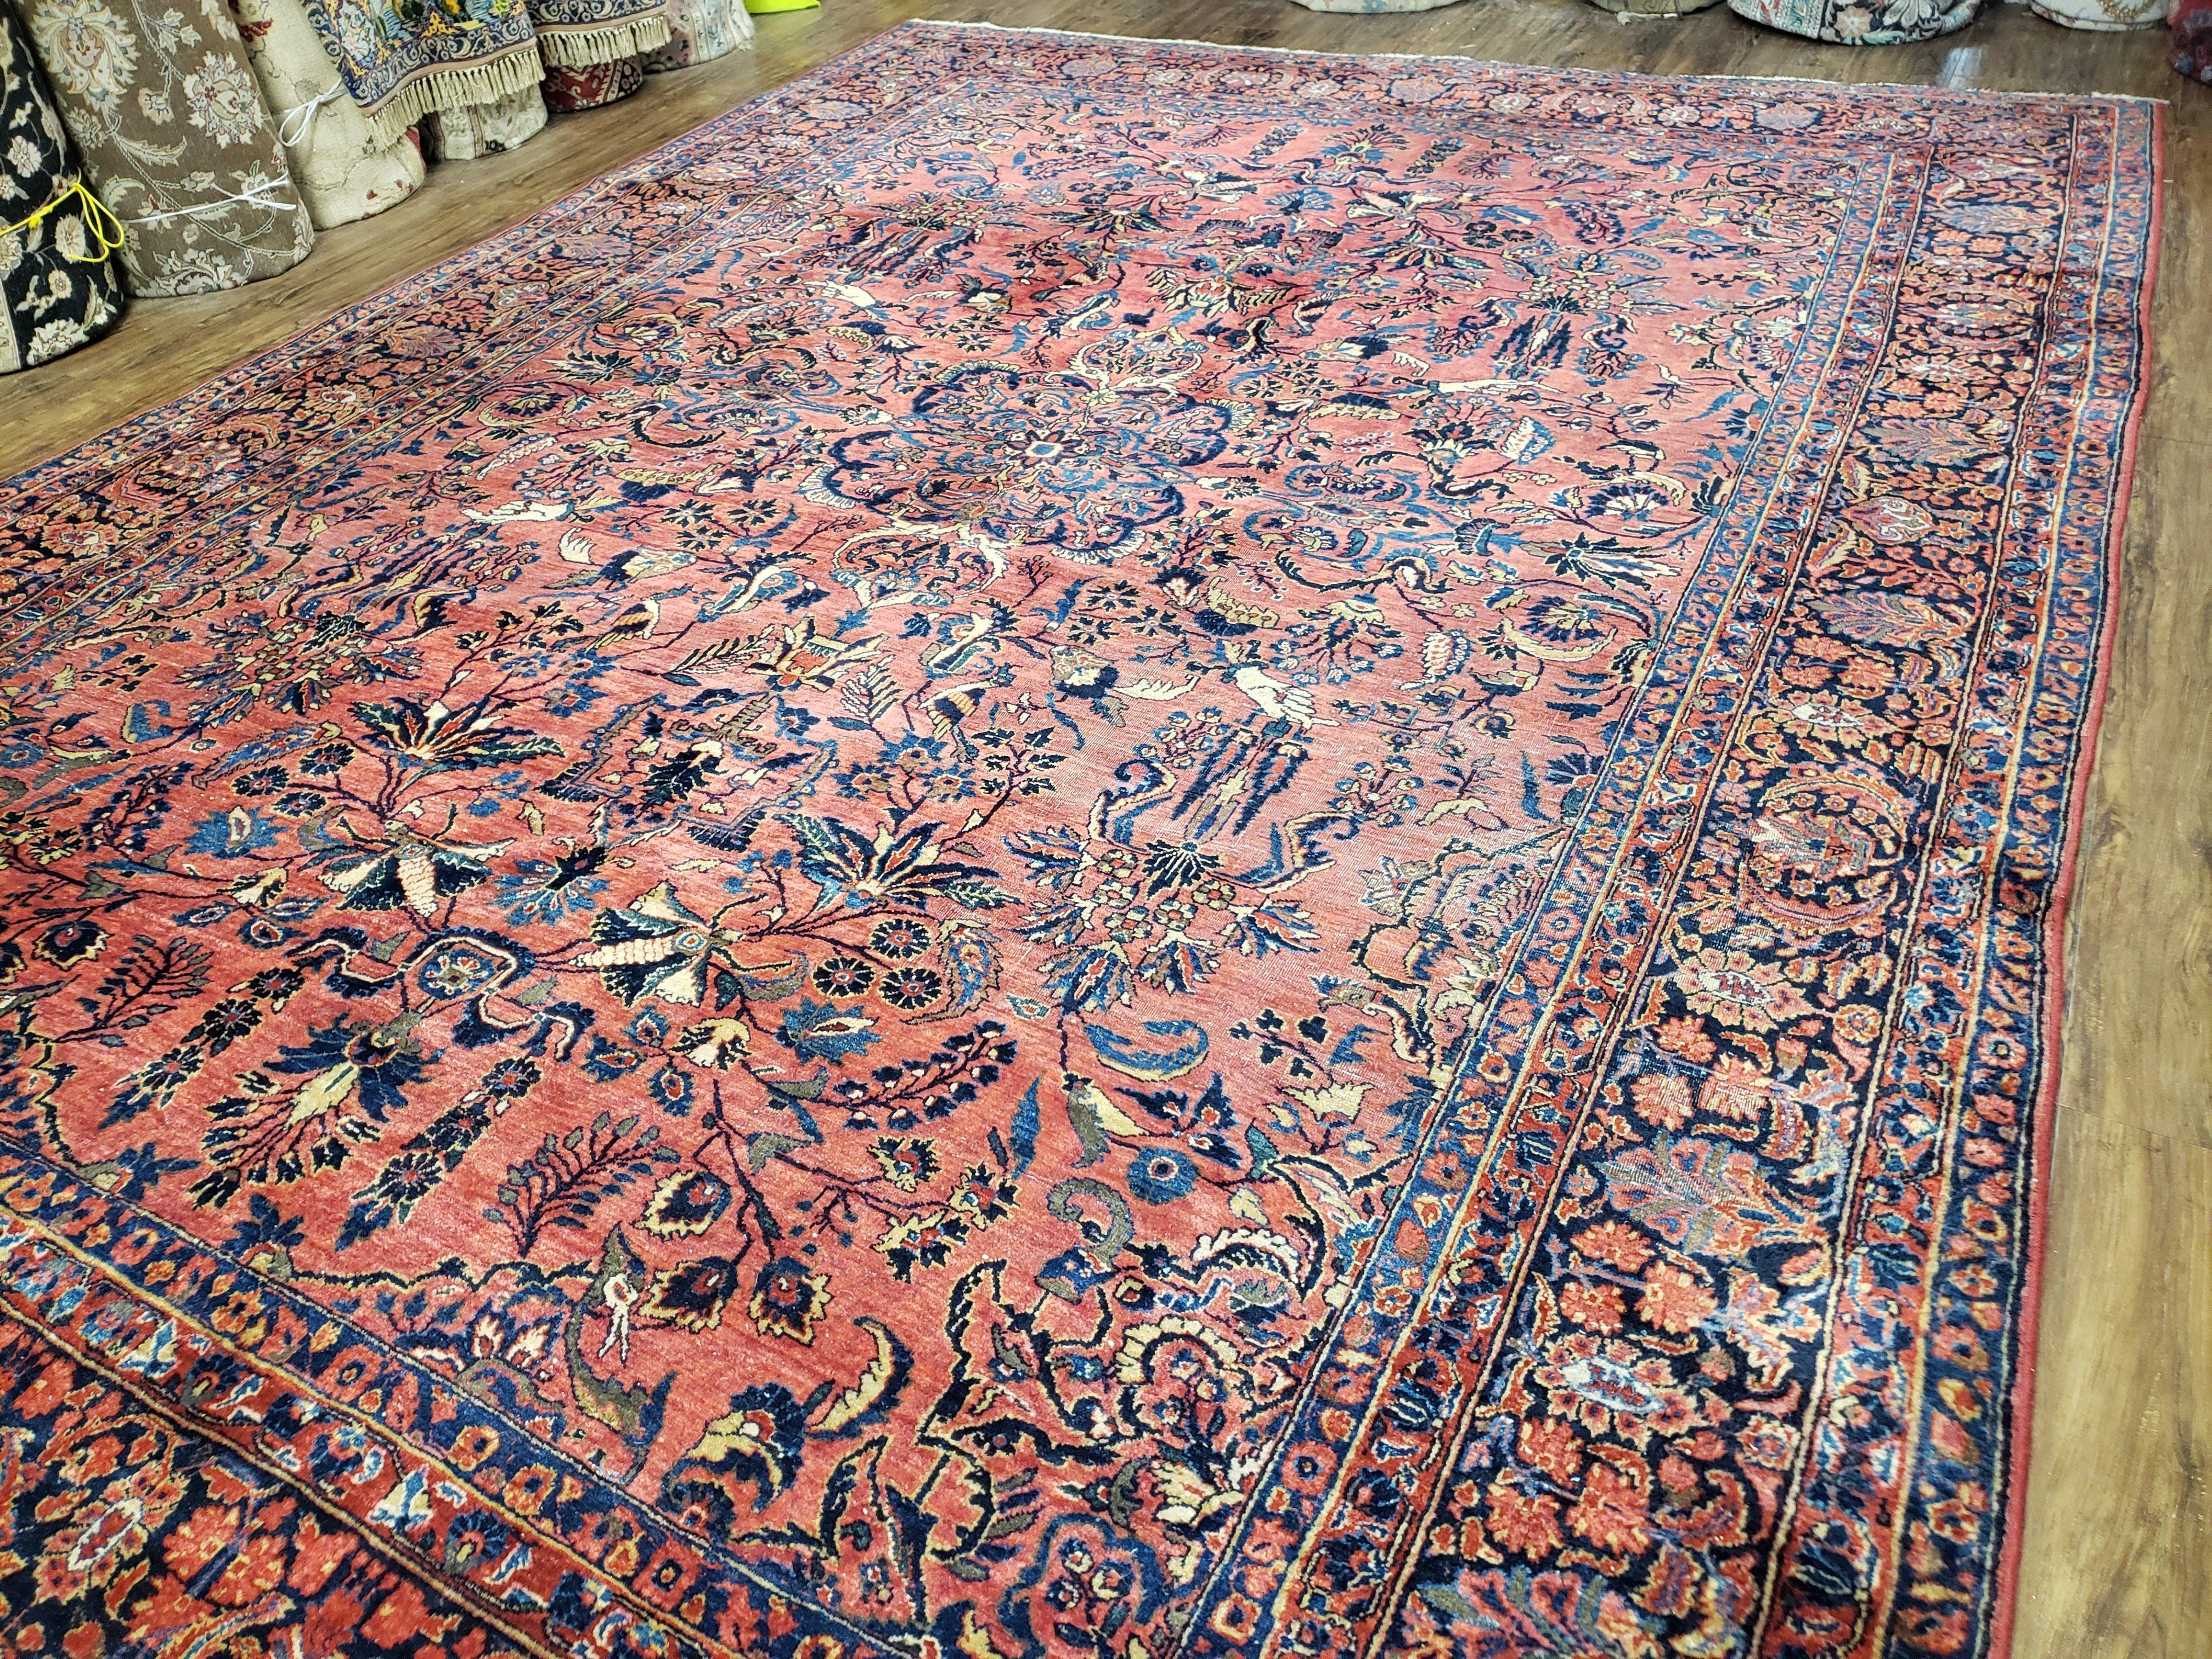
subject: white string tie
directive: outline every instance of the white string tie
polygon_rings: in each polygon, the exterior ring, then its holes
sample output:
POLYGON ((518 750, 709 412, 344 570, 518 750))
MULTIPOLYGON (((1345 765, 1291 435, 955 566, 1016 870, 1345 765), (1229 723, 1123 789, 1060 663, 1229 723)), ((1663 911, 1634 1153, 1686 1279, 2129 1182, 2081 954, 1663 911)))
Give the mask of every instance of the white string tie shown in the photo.
POLYGON ((345 95, 345 88, 341 81, 310 100, 293 106, 283 112, 277 131, 280 144, 289 149, 304 146, 310 133, 316 116, 321 107, 345 95), (293 131, 296 120, 297 131, 293 131))
POLYGON ((289 186, 289 179, 259 184, 248 191, 196 205, 150 215, 125 218, 123 222, 131 225, 146 225, 216 211, 234 204, 242 203, 273 210, 295 210, 299 204, 269 194, 289 186))

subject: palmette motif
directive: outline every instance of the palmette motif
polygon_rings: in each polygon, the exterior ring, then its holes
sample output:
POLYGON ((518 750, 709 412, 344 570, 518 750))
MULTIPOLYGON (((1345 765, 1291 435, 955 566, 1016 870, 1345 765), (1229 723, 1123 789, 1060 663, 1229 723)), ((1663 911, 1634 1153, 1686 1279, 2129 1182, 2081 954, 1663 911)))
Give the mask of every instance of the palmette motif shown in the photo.
MULTIPOLYGON (((362 1624, 346 1653, 511 1641, 584 1654, 908 1655, 1971 1653, 2000 1641, 2052 904, 2088 718, 2139 339, 2156 135, 2148 106, 1339 59, 914 27, 894 33, 104 444, 7 485, 6 1011, 0 1057, 0 1293, 38 1351, 270 1475, 423 1581, 421 1620, 362 1624)), ((81 1604, 110 1633, 157 1626, 153 1574, 81 1604)), ((191 1559, 168 1487, 134 1548, 191 1559)), ((192 1619, 227 1617, 218 1575, 180 1573, 192 1619)))

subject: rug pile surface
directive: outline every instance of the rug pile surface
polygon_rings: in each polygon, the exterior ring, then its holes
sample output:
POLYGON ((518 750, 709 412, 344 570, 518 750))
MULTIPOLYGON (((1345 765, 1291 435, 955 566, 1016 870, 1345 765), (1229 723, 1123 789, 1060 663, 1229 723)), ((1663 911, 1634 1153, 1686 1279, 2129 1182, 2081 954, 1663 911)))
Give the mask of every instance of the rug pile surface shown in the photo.
POLYGON ((599 183, 486 246, 0 489, 0 1620, 22 1650, 94 1654, 744 1655, 754 1659, 2002 1653, 2017 1539, 2059 918, 2100 691, 2155 239, 2156 110, 2142 103, 1615 76, 908 26, 599 183))

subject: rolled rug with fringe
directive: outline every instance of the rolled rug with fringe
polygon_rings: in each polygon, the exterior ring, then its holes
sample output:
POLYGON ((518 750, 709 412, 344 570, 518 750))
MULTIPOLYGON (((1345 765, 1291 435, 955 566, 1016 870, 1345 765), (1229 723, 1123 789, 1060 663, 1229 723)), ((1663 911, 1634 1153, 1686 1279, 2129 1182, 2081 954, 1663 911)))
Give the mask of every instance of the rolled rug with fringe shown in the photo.
POLYGON ((668 13, 672 37, 666 45, 644 56, 641 64, 647 73, 659 73, 712 61, 734 50, 751 46, 755 28, 742 0, 672 0, 668 13))
POLYGON ((544 72, 538 44, 528 9, 510 0, 443 0, 431 8, 415 0, 301 0, 311 22, 367 125, 373 143, 392 145, 433 112, 444 114, 495 106, 534 91, 544 72))
POLYGON ((58 357, 106 333, 123 313, 124 298, 118 274, 110 255, 120 234, 83 181, 59 112, 37 68, 27 33, 8 6, 0 3, 0 374, 20 370, 58 357))
POLYGON ((412 129, 389 144, 377 141, 318 37, 302 0, 228 0, 267 106, 278 116, 278 137, 316 229, 322 230, 375 215, 411 195, 424 180, 423 158, 412 129))
MULTIPOLYGON (((530 0, 529 9, 546 70, 582 70, 631 59, 665 46, 671 38, 667 0, 530 0)), ((549 107, 563 108, 549 91, 549 107)))
POLYGON ((122 223, 121 267, 127 291, 142 296, 188 295, 228 288, 279 273, 303 258, 314 244, 311 216, 294 181, 237 28, 221 3, 184 10, 165 0, 19 0, 21 16, 94 191, 122 223))

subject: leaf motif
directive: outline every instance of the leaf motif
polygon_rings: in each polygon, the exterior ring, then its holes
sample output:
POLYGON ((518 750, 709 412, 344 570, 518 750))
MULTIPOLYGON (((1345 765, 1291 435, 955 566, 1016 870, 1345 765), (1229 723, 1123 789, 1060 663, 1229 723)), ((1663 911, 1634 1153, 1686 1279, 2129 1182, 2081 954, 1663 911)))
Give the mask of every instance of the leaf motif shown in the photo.
POLYGON ((1040 1127, 1038 1096, 1039 1080, 1033 1078, 1016 1109, 1010 1128, 1012 1158, 1012 1174, 1018 1176, 1025 1172, 1033 1161, 1040 1127))
POLYGON ((1182 1076, 1204 1062, 1211 1040, 1204 1027, 1191 1020, 1144 1021, 1143 1030, 1152 1038, 1167 1039, 1171 1046, 1164 1048, 1140 1047, 1137 1039, 1126 1036, 1104 1025, 1085 1023, 1085 1033, 1104 1063, 1123 1074, 1146 1081, 1161 1081, 1182 1076))
POLYGON ((855 1318, 854 1324, 869 1333, 874 1342, 874 1352, 853 1384, 828 1402, 810 1430, 817 1437, 833 1438, 848 1434, 865 1423, 880 1419, 895 1404, 902 1392, 911 1368, 910 1355, 884 1323, 865 1314, 855 1318))
POLYGON ((751 1135, 747 1139, 747 1162, 752 1173, 759 1174, 772 1159, 785 1152, 806 1144, 798 1138, 772 1131, 763 1131, 751 1135))
POLYGON ((1116 1109, 1091 1079, 1071 1074, 1065 1078, 1067 1114, 1082 1152, 1075 1165, 1081 1168, 1098 1162, 1105 1157, 1109 1145, 1102 1120, 1104 1114, 1116 1109))
POLYGON ((743 635, 708 642, 690 651, 672 668, 664 672, 663 678, 684 685, 699 684, 698 671, 720 665, 738 658, 750 655, 754 648, 754 641, 743 635))
POLYGON ((848 678, 841 686, 840 699, 848 711, 864 722, 872 724, 896 708, 902 695, 898 683, 886 666, 880 662, 870 662, 860 673, 848 678))

